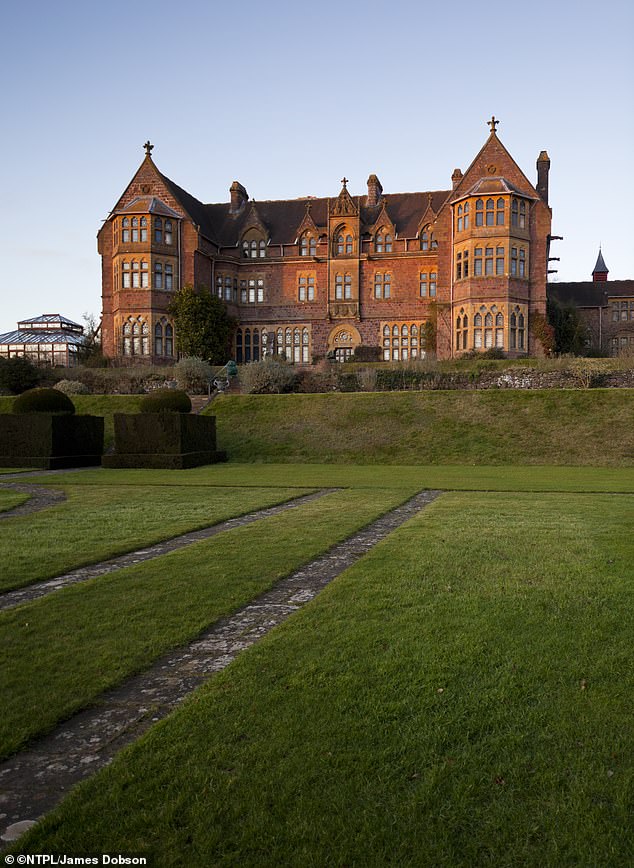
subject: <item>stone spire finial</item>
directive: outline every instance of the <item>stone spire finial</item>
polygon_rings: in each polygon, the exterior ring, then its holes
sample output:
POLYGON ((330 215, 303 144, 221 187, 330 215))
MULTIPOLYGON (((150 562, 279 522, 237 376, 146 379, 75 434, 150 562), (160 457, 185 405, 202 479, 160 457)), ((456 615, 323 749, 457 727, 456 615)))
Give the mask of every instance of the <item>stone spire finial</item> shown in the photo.
POLYGON ((494 115, 493 114, 491 120, 487 122, 490 127, 490 129, 491 133, 496 134, 496 128, 500 121, 496 119, 494 115))
POLYGON ((152 145, 148 139, 144 145, 144 146, 146 153, 146 157, 151 157, 151 151, 152 151, 154 147, 153 143, 152 145))

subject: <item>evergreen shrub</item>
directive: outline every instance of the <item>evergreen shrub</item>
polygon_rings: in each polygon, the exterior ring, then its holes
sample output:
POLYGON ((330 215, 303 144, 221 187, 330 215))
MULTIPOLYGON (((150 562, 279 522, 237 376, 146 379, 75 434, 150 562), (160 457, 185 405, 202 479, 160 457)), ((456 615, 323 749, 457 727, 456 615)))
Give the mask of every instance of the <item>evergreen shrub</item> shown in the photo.
POLYGON ((159 389, 144 396, 139 403, 139 409, 141 413, 182 413, 187 414, 191 412, 192 406, 189 396, 183 390, 165 389, 159 389))
POLYGON ((71 399, 65 393, 53 388, 35 388, 24 392, 15 399, 12 409, 14 414, 40 413, 59 414, 75 414, 75 407, 71 399))
POLYGON ((88 387, 85 383, 75 380, 62 379, 55 384, 54 388, 66 395, 83 395, 91 393, 88 387))
POLYGON ((40 383, 42 374, 41 370, 36 367, 30 360, 21 356, 6 359, 0 357, 0 390, 6 390, 12 394, 18 394, 35 387, 40 383))

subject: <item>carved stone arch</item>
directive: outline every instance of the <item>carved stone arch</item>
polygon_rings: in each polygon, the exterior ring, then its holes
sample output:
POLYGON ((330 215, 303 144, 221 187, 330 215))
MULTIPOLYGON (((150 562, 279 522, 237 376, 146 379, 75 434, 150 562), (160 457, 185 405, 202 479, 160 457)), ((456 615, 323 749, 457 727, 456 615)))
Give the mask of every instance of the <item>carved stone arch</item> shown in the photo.
POLYGON ((332 256, 352 255, 358 250, 358 241, 357 232, 349 222, 344 221, 338 223, 332 234, 331 245, 332 243, 332 256), (343 250, 339 249, 343 243, 343 250), (343 238, 343 242, 339 240, 343 238))
POLYGON ((346 323, 337 326, 330 332, 327 343, 327 348, 329 352, 340 348, 349 348, 353 350, 362 343, 361 337, 357 329, 351 324, 346 323))

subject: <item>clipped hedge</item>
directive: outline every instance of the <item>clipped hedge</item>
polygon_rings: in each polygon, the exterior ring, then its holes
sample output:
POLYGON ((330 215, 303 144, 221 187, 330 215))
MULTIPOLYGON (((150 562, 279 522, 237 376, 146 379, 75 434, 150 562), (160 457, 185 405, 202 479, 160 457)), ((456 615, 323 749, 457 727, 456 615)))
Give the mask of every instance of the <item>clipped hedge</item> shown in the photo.
POLYGON ((65 393, 53 388, 35 388, 24 392, 16 398, 13 404, 12 411, 16 414, 46 413, 55 414, 67 414, 71 415, 75 413, 75 407, 71 399, 65 393))
POLYGON ((115 442, 115 452, 103 456, 102 463, 104 467, 129 468, 151 468, 182 469, 226 460, 226 455, 216 450, 216 417, 171 412, 132 414, 114 414, 115 442))
POLYGON ((182 413, 187 414, 191 412, 192 406, 189 396, 183 390, 165 389, 159 389, 143 397, 139 403, 139 411, 142 413, 182 413))
POLYGON ((66 413, 54 413, 39 412, 30 414, 24 413, 0 415, 0 467, 34 467, 48 469, 99 465, 103 451, 104 433, 104 417, 66 413))

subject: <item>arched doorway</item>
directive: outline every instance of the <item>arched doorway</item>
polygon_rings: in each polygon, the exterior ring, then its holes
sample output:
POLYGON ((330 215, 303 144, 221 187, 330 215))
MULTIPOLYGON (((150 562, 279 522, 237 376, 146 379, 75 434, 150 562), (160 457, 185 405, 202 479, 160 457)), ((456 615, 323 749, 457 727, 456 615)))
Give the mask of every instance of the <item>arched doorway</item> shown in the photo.
POLYGON ((336 327, 332 330, 329 336, 327 345, 328 353, 333 354, 336 361, 343 362, 350 358, 353 355, 355 348, 361 344, 361 338, 356 328, 351 325, 345 324, 336 327))

